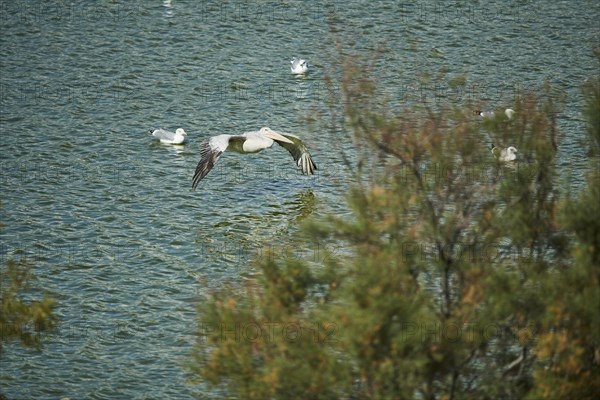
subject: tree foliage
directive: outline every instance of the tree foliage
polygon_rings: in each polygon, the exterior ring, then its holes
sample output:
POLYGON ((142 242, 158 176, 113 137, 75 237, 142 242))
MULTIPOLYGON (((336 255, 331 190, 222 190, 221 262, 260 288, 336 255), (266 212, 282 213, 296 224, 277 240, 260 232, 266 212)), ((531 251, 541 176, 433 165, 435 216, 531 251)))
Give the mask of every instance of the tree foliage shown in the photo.
MULTIPOLYGON (((599 391, 600 332, 598 271, 600 246, 600 188, 597 171, 590 176, 587 187, 577 198, 561 199, 555 160, 560 139, 555 123, 562 99, 547 85, 514 101, 515 117, 508 120, 502 111, 487 121, 473 115, 471 108, 448 107, 424 101, 397 111, 377 96, 377 57, 365 58, 340 49, 340 69, 331 73, 331 83, 338 78, 344 115, 330 124, 333 135, 348 135, 347 140, 333 140, 329 143, 353 143, 354 155, 345 157, 357 178, 346 198, 353 217, 321 216, 303 224, 305 241, 343 244, 345 251, 316 265, 297 259, 260 260, 261 281, 238 292, 231 290, 218 291, 201 306, 195 369, 198 376, 240 398, 454 399, 519 398, 553 398, 574 394, 587 399, 599 391), (490 143, 519 148, 518 162, 506 163, 495 160, 488 148, 490 143)), ((600 112, 597 80, 585 88, 591 137, 599 146, 595 118, 600 112)), ((347 149, 333 149, 348 155, 347 149)))
MULTIPOLYGON (((570 247, 572 259, 562 270, 543 283, 545 296, 545 314, 541 320, 542 328, 536 350, 538 361, 535 370, 536 387, 531 397, 548 397, 595 398, 600 392, 600 315, 597 310, 600 304, 600 174, 598 167, 598 150, 600 146, 600 76, 596 76, 585 85, 583 90, 586 101, 584 112, 588 125, 589 144, 592 155, 586 188, 575 198, 568 198, 562 205, 560 212, 560 224, 575 237, 570 247)), ((600 63, 600 48, 595 51, 600 63)))
POLYGON ((55 300, 46 295, 40 300, 25 301, 23 297, 31 289, 30 284, 34 278, 31 265, 25 260, 18 262, 10 259, 0 273, 0 353, 4 343, 17 338, 24 346, 39 348, 41 344, 40 332, 47 331, 55 327, 55 316, 53 312, 55 305, 55 300))

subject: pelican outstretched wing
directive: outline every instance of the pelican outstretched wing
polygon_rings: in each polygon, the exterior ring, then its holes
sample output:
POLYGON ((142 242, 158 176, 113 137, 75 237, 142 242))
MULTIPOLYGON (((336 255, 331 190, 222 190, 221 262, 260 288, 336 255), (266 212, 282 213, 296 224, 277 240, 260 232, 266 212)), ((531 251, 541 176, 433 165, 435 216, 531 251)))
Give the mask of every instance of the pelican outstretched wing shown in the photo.
POLYGON ((213 167, 223 152, 224 151, 211 147, 210 142, 210 138, 201 144, 201 158, 195 170, 192 183, 192 189, 195 189, 198 184, 208 173, 213 167))
POLYGON ((300 138, 292 134, 286 133, 279 133, 294 143, 288 143, 276 140, 275 141, 280 145, 289 151, 297 165, 301 170, 304 175, 313 175, 317 168, 308 150, 300 138))
POLYGON ((230 141, 243 140, 242 136, 218 135, 205 140, 201 145, 201 158, 196 168, 192 183, 192 188, 195 189, 199 182, 208 174, 220 157, 222 153, 226 150, 230 143, 230 141))

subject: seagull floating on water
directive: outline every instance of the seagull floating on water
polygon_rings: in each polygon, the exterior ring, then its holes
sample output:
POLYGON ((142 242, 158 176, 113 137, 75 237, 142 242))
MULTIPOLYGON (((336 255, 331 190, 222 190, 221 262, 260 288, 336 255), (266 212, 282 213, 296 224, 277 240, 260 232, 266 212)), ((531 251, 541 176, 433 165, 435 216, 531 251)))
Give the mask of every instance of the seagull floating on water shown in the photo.
POLYGON ((229 135, 225 134, 211 137, 201 144, 201 158, 196 168, 192 183, 192 188, 195 189, 199 182, 208 174, 220 157, 223 152, 228 151, 233 151, 244 154, 251 153, 255 153, 270 147, 276 142, 290 152, 297 165, 305 175, 313 175, 317 168, 303 141, 293 134, 278 132, 267 127, 263 127, 258 131, 252 131, 244 133, 240 135, 229 135))
POLYGON ((503 148, 497 147, 492 144, 491 145, 491 151, 494 156, 500 161, 506 162, 510 161, 514 161, 517 157, 516 154, 518 151, 515 147, 511 146, 507 148, 503 148))
POLYGON ((304 73, 308 72, 308 65, 306 60, 302 59, 294 58, 291 62, 291 72, 294 74, 304 74, 304 73))
POLYGON ((175 132, 173 132, 161 129, 157 129, 151 132, 152 136, 160 140, 160 143, 167 144, 181 144, 185 142, 187 133, 182 128, 178 128, 175 132))
MULTIPOLYGON (((479 109, 478 109, 474 112, 478 115, 484 118, 494 118, 495 114, 494 111, 483 111, 479 109)), ((514 109, 508 108, 506 109, 505 109, 504 113, 509 120, 512 119, 512 118, 515 113, 514 109)))

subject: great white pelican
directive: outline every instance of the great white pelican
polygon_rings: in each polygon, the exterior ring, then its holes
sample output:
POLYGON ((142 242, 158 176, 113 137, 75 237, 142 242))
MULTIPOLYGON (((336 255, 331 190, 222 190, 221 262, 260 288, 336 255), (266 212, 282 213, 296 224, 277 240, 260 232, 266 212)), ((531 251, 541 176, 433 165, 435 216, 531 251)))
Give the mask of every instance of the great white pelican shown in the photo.
POLYGON ((292 134, 279 132, 273 130, 267 127, 263 127, 258 131, 252 131, 237 135, 230 135, 224 134, 211 137, 201 143, 201 158, 196 168, 192 183, 192 188, 195 189, 199 182, 208 174, 220 157, 223 152, 228 151, 233 151, 244 154, 251 153, 256 153, 272 146, 275 142, 289 151, 297 165, 305 175, 313 175, 317 168, 310 154, 301 139, 292 134))

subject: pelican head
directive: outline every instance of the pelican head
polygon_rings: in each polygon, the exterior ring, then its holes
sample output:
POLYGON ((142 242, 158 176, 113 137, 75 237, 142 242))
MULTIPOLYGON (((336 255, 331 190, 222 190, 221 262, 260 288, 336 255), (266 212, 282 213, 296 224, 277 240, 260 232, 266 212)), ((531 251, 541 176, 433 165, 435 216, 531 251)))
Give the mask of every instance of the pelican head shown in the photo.
POLYGON ((264 136, 270 139, 279 141, 287 143, 293 144, 293 142, 284 136, 268 127, 264 127, 260 129, 260 133, 264 136))

